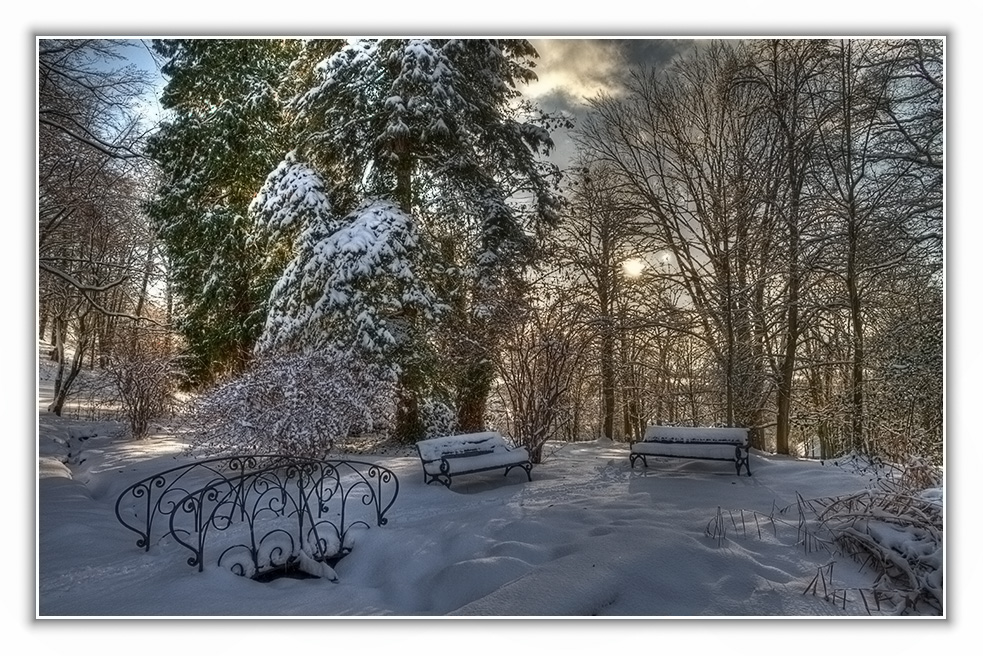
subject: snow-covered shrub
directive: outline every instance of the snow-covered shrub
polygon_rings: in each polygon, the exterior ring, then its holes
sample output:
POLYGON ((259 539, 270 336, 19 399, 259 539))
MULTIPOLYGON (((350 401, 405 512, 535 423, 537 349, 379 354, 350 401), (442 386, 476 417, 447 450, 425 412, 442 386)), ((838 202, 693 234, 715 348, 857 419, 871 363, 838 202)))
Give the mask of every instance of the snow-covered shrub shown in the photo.
POLYGON ((941 470, 926 459, 913 458, 903 465, 887 463, 876 457, 851 455, 833 463, 871 477, 873 489, 846 496, 799 503, 815 515, 813 533, 825 535, 831 544, 836 544, 844 553, 879 573, 873 589, 877 599, 888 601, 899 615, 927 607, 941 612, 943 605, 943 518, 941 470))
POLYGON ((868 613, 924 615, 943 612, 943 509, 941 488, 928 488, 916 493, 880 490, 866 490, 852 494, 814 499, 806 499, 798 495, 795 503, 784 508, 773 508, 770 513, 720 510, 707 524, 706 535, 721 544, 729 536, 761 539, 764 530, 782 535, 808 552, 823 550, 834 556, 846 556, 877 574, 873 585, 865 588, 848 588, 837 586, 832 578, 832 561, 823 567, 804 592, 821 592, 826 599, 837 604, 862 603, 868 613))
POLYGON ((448 436, 457 433, 457 413, 450 407, 437 399, 427 399, 420 407, 421 418, 425 431, 425 439, 448 436))
POLYGON ((203 394, 192 403, 186 415, 191 451, 201 455, 241 455, 259 453, 280 453, 319 458, 328 455, 336 439, 373 428, 374 415, 383 408, 391 396, 391 383, 372 367, 347 353, 327 350, 308 354, 297 352, 270 354, 260 358, 242 375, 217 385, 203 394))
POLYGON ((882 457, 853 453, 829 462, 833 465, 867 477, 873 486, 886 493, 915 494, 923 490, 942 486, 942 471, 940 467, 932 463, 926 458, 910 457, 907 462, 901 464, 885 461, 882 457))
POLYGON ((165 414, 172 405, 180 377, 177 361, 170 335, 162 332, 133 328, 128 330, 121 329, 120 339, 107 359, 106 371, 121 411, 127 421, 131 436, 135 438, 147 437, 151 421, 165 414))

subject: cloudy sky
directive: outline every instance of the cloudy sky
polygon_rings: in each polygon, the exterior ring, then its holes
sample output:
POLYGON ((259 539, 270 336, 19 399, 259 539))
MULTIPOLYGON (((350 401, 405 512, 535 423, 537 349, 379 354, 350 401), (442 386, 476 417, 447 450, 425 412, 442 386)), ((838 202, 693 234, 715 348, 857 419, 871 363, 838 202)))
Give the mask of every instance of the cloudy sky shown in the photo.
MULTIPOLYGON (((615 95, 619 93, 622 76, 632 68, 661 68, 693 46, 694 41, 690 39, 664 39, 644 38, 622 39, 557 39, 530 39, 540 56, 535 69, 539 80, 522 90, 542 109, 549 112, 560 111, 569 112, 576 119, 584 114, 586 106, 585 100, 601 93, 615 95)), ((569 162, 575 153, 575 147, 568 134, 561 130, 553 134, 556 147, 552 159, 561 165, 569 162)))
MULTIPOLYGON (((649 38, 598 39, 590 38, 535 38, 529 40, 540 54, 535 68, 539 80, 524 89, 529 95, 553 109, 563 109, 574 112, 582 105, 584 97, 590 97, 600 92, 615 93, 619 85, 618 78, 631 66, 663 66, 674 57, 692 46, 693 39, 649 38)), ((154 68, 149 39, 134 42, 127 54, 140 67, 150 69, 154 68)))
POLYGON ((636 39, 530 39, 540 56, 536 69, 539 80, 527 88, 530 95, 551 108, 575 111, 582 105, 584 97, 591 97, 600 92, 617 93, 620 77, 631 67, 662 67, 675 56, 691 47, 693 40, 640 38, 636 39))
MULTIPOLYGON (((535 70, 539 80, 521 90, 542 109, 549 112, 564 111, 578 117, 582 115, 586 106, 585 100, 600 93, 617 94, 620 87, 620 78, 631 68, 662 67, 694 45, 693 39, 657 38, 529 38, 539 54, 535 70)), ((157 75, 157 69, 150 51, 149 39, 134 40, 126 55, 137 65, 157 75)), ((557 146, 553 156, 554 161, 566 163, 573 155, 575 149, 567 134, 561 131, 553 136, 557 146)), ((147 111, 152 115, 158 111, 153 100, 148 100, 147 111)))

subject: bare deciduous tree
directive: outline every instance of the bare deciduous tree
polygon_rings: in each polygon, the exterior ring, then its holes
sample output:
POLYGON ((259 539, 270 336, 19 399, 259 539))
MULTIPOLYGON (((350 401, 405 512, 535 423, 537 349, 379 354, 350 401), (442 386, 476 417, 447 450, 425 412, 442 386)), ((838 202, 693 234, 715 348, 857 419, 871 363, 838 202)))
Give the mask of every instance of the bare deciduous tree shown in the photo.
POLYGON ((122 321, 151 321, 146 302, 157 265, 151 233, 142 215, 140 204, 148 174, 140 155, 140 124, 133 104, 144 87, 141 75, 122 63, 123 42, 110 40, 45 39, 38 42, 38 317, 39 339, 50 329, 54 357, 59 364, 50 411, 60 414, 73 384, 88 356, 90 363, 102 362, 114 345, 114 332, 122 321))
POLYGON ((558 438, 573 419, 573 399, 571 393, 581 372, 580 362, 584 352, 584 341, 571 327, 579 309, 561 295, 516 310, 507 328, 498 369, 506 410, 506 432, 519 444, 527 448, 533 463, 541 463, 545 442, 558 438))
POLYGON ((689 362, 692 418, 752 427, 752 445, 766 447, 761 430, 774 428, 775 450, 786 454, 818 444, 804 432, 813 429, 824 458, 849 450, 898 452, 898 444, 941 444, 938 403, 904 388, 892 371, 917 367, 923 376, 941 361, 941 326, 942 208, 942 41, 927 39, 830 40, 803 39, 709 44, 663 71, 632 71, 622 95, 592 98, 590 115, 580 128, 580 144, 586 155, 611 170, 619 204, 647 221, 655 246, 671 256, 666 276, 678 292, 677 310, 690 313, 694 323, 651 321, 649 328, 664 328, 681 339, 697 339, 708 355, 689 362), (916 336, 918 358, 907 358, 886 346, 903 329, 916 336), (717 411, 706 396, 719 383, 722 400, 717 411), (889 418, 897 410, 918 421, 897 422, 889 418), (904 294, 919 294, 919 303, 906 302, 904 294), (899 395, 918 404, 891 403, 899 395))

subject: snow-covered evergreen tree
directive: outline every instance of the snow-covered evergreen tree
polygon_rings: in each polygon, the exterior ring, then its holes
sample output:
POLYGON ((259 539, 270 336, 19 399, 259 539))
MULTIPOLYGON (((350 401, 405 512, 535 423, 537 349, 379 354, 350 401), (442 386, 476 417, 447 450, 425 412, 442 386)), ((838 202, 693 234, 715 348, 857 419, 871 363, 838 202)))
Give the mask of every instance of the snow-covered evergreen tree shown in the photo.
POLYGON ((178 308, 178 319, 190 356, 186 360, 193 379, 203 383, 226 370, 240 369, 248 359, 264 318, 262 307, 269 289, 255 283, 262 255, 249 242, 252 224, 245 210, 270 170, 283 158, 288 130, 278 89, 300 48, 297 40, 221 39, 186 39, 155 42, 155 49, 167 60, 161 71, 170 78, 160 101, 169 114, 150 142, 149 153, 161 170, 162 183, 148 205, 166 252, 178 308))
MULTIPOLYGON (((258 226, 258 239, 266 242, 265 252, 275 259, 279 244, 291 240, 291 254, 271 292, 267 307, 267 320, 257 346, 258 353, 334 351, 351 352, 381 367, 391 380, 400 381, 399 397, 410 404, 415 398, 406 398, 408 388, 424 387, 421 381, 434 358, 420 329, 434 321, 441 308, 434 294, 418 275, 419 239, 414 221, 388 200, 367 201, 343 218, 335 217, 325 184, 319 174, 290 154, 270 176, 250 207, 258 226)), ((416 419, 425 426, 425 416, 416 419)))
MULTIPOLYGON (((530 237, 557 219, 556 170, 540 158, 553 146, 541 115, 520 103, 518 85, 533 79, 534 48, 525 40, 432 39, 354 41, 318 64, 312 86, 293 100, 298 156, 330 180, 339 214, 360 207, 357 216, 386 214, 389 238, 412 238, 400 256, 442 293, 440 300, 453 310, 448 319, 460 335, 457 358, 446 372, 455 379, 448 394, 456 396, 462 429, 479 428, 490 385, 497 337, 495 308, 509 304, 501 293, 519 288, 509 283, 517 278, 530 251, 530 237), (393 205, 385 211, 368 199, 385 199, 393 205), (398 209, 406 223, 396 222, 398 209)), ((418 406, 432 382, 425 372, 407 364, 411 361, 434 363, 418 354, 427 347, 425 322, 433 313, 396 312, 407 320, 402 384, 405 402, 398 431, 408 437, 419 436, 418 406)), ((361 333, 369 335, 367 316, 356 312, 361 333)), ((373 315, 374 336, 383 341, 387 338, 373 315)), ((429 307, 421 295, 411 296, 417 308, 429 307)), ((450 364, 446 350, 441 361, 450 364)))
POLYGON ((535 52, 525 40, 412 39, 408 40, 362 40, 349 45, 319 64, 320 75, 314 87, 296 98, 293 104, 305 154, 318 166, 340 166, 338 184, 356 187, 364 197, 390 197, 405 211, 427 212, 433 205, 447 206, 450 199, 459 206, 457 219, 474 220, 481 233, 483 250, 477 257, 488 265, 496 258, 495 249, 508 242, 520 240, 525 227, 518 209, 505 200, 516 193, 529 198, 537 220, 554 221, 557 203, 549 174, 537 157, 553 148, 548 131, 533 121, 534 111, 518 103, 518 85, 535 78, 532 69, 535 52))
POLYGON ((256 348, 262 353, 286 350, 331 348, 356 350, 369 360, 387 364, 395 377, 403 373, 400 354, 408 347, 411 316, 433 321, 439 308, 435 297, 415 272, 414 258, 419 239, 412 219, 388 201, 368 201, 340 220, 334 216, 320 177, 306 165, 288 160, 273 172, 251 206, 259 224, 271 235, 294 229, 293 255, 270 294, 266 324, 256 348))

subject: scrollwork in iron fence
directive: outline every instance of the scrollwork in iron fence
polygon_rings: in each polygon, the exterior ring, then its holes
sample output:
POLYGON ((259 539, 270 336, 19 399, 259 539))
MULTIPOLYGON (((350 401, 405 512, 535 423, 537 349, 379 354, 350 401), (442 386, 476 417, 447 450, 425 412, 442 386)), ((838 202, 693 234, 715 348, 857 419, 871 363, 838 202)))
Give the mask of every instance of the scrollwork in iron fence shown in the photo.
POLYGON ((398 479, 392 471, 377 464, 347 460, 320 460, 297 457, 268 455, 204 461, 157 474, 126 488, 117 501, 117 516, 123 525, 140 535, 137 545, 148 550, 155 523, 164 515, 169 519, 166 535, 193 553, 186 562, 202 571, 210 554, 217 553, 214 563, 246 577, 259 578, 273 571, 299 569, 313 575, 334 578, 332 566, 353 550, 355 530, 386 525, 386 515, 398 496, 398 479))
POLYGON ((154 539, 167 533, 166 525, 159 535, 154 534, 155 520, 162 516, 164 523, 179 502, 191 492, 206 486, 211 482, 233 478, 282 460, 283 456, 273 455, 248 455, 219 457, 194 462, 156 473, 129 486, 120 494, 115 505, 115 512, 118 520, 124 527, 138 534, 137 546, 148 552, 154 539))

